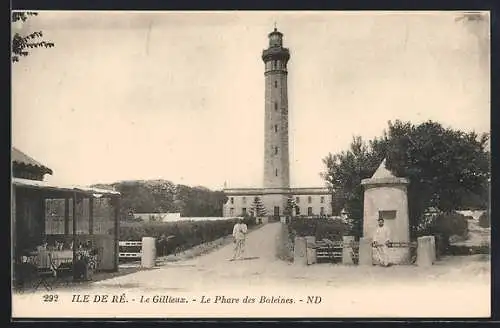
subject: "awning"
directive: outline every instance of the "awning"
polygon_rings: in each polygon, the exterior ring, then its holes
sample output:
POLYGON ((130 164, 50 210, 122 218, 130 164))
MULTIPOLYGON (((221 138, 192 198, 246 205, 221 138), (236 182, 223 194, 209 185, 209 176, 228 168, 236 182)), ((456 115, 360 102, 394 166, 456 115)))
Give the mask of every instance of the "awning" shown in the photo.
POLYGON ((28 167, 32 167, 36 168, 45 174, 49 174, 52 175, 53 171, 49 168, 27 155, 21 151, 14 147, 12 147, 11 154, 11 161, 16 164, 21 165, 27 166, 28 167))
POLYGON ((66 185, 61 185, 50 183, 43 181, 32 180, 19 178, 12 178, 12 184, 16 186, 24 187, 28 188, 48 190, 57 191, 76 192, 81 193, 95 197, 100 197, 106 195, 111 195, 116 196, 120 195, 120 192, 116 191, 98 188, 86 187, 82 186, 66 185))

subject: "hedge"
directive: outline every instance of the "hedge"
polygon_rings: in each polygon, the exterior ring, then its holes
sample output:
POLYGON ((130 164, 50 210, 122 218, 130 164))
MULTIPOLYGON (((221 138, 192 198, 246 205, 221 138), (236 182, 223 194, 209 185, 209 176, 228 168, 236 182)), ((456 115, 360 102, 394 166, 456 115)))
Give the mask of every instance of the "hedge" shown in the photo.
MULTIPOLYGON (((124 241, 138 241, 145 237, 153 237, 157 239, 157 250, 160 255, 164 255, 185 250, 200 244, 206 243, 232 234, 233 226, 239 219, 229 219, 225 220, 186 221, 168 222, 129 222, 120 224, 119 240, 124 241)), ((249 228, 255 225, 255 218, 245 218, 244 221, 249 228)))
POLYGON ((310 219, 312 218, 305 218, 297 217, 291 219, 288 225, 292 241, 296 236, 300 237, 309 236, 315 236, 316 240, 320 240, 326 238, 332 240, 341 240, 343 236, 348 230, 347 224, 338 219, 318 218, 310 219))

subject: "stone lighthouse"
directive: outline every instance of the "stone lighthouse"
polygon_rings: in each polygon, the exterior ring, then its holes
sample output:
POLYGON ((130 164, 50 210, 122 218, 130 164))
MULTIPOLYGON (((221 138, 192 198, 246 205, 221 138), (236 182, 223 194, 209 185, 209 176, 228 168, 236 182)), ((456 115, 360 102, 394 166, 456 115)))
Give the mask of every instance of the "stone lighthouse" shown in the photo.
POLYGON ((258 216, 280 218, 290 214, 289 203, 293 200, 296 204, 293 214, 297 216, 318 217, 332 216, 332 210, 331 203, 332 199, 330 190, 325 187, 291 187, 289 155, 288 87, 287 82, 288 72, 287 65, 290 58, 289 49, 284 47, 283 40, 283 34, 275 27, 273 31, 268 34, 268 44, 261 54, 264 65, 264 88, 265 92, 264 107, 264 151, 263 155, 264 167, 262 186, 247 188, 224 188, 224 192, 229 197, 223 208, 223 217, 245 216, 250 213, 256 214, 254 209, 264 207, 266 213, 258 216))
POLYGON ((267 49, 263 50, 262 59, 265 64, 265 101, 264 172, 263 188, 290 188, 289 158, 288 135, 288 105, 287 82, 287 64, 290 58, 290 54, 288 49, 283 47, 283 34, 275 29, 268 35, 269 41, 269 45, 267 49))

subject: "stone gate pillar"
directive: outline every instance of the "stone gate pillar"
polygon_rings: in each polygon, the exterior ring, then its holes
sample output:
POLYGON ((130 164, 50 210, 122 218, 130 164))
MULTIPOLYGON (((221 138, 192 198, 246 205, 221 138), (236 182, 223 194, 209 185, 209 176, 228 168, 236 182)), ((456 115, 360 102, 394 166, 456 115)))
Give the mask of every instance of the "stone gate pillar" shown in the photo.
POLYGON ((417 253, 417 265, 423 267, 432 266, 435 260, 435 248, 434 244, 435 244, 433 236, 424 236, 418 238, 417 253))
POLYGON ((372 242, 373 242, 372 238, 365 237, 361 237, 359 243, 359 256, 358 265, 370 265, 370 267, 373 263, 373 255, 372 242))
POLYGON ((156 262, 156 239, 152 237, 143 237, 142 240, 142 247, 141 266, 144 268, 152 268, 155 266, 156 262))
POLYGON ((343 241, 342 260, 342 264, 354 264, 351 254, 352 254, 353 250, 352 246, 350 246, 355 240, 354 236, 343 236, 343 241))
POLYGON ((307 265, 307 243, 305 238, 303 237, 295 237, 294 244, 294 251, 293 255, 294 259, 293 263, 297 265, 307 265))

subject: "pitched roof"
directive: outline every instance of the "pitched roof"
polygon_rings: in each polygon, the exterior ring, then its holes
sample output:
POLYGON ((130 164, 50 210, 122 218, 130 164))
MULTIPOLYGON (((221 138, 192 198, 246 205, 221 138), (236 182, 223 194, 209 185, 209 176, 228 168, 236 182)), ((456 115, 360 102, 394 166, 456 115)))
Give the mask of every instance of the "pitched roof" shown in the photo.
POLYGON ((364 185, 380 185, 401 184, 408 184, 409 180, 405 178, 396 177, 391 171, 386 168, 386 159, 384 159, 375 172, 371 178, 362 179, 361 184, 364 185))
POLYGON ((24 165, 30 167, 34 167, 44 172, 44 174, 53 174, 52 170, 21 151, 14 147, 12 147, 11 154, 11 159, 12 163, 17 164, 24 165))
POLYGON ((29 188, 50 190, 67 191, 73 192, 74 191, 87 194, 96 197, 100 195, 120 195, 121 193, 117 191, 89 187, 81 186, 70 185, 56 184, 43 181, 32 180, 20 178, 12 178, 12 183, 16 186, 24 187, 29 188))
POLYGON ((372 179, 388 178, 392 178, 396 177, 392 174, 392 172, 387 169, 386 166, 386 159, 384 159, 375 172, 372 177, 372 179))

